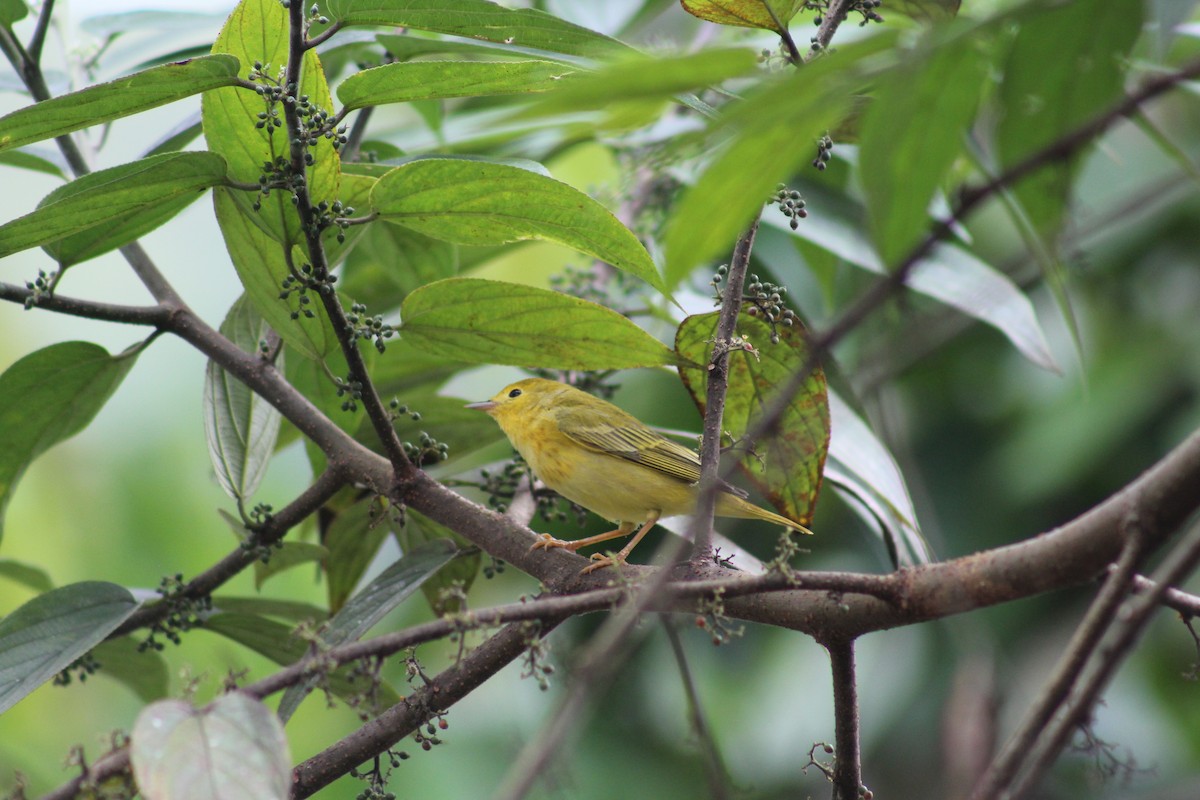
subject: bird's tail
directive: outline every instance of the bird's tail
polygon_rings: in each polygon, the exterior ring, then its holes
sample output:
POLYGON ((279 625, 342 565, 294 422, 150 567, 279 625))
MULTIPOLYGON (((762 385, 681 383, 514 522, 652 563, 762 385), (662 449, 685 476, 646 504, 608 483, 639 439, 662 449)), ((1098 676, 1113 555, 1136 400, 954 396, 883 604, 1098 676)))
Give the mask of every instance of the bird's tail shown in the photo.
POLYGON ((717 515, 722 516, 747 519, 759 519, 793 529, 808 535, 812 535, 812 531, 795 521, 760 507, 738 496, 726 493, 720 493, 717 498, 716 511, 717 515))

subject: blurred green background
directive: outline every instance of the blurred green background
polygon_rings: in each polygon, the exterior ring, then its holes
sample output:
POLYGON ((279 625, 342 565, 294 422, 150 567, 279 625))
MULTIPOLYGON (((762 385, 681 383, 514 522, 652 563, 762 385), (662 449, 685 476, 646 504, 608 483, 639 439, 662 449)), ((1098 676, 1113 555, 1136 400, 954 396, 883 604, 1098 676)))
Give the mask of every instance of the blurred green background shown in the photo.
MULTIPOLYGON (((926 536, 941 559, 1017 541, 1070 519, 1120 488, 1200 425, 1200 198, 1197 182, 1132 124, 1122 124, 1086 162, 1067 239, 1064 281, 1081 340, 1077 355, 1063 313, 1001 209, 993 206, 967 223, 977 254, 1027 287, 1063 374, 1053 374, 1029 364, 996 332, 917 295, 874 316, 838 354, 842 370, 903 469, 926 536)), ((211 475, 200 414, 204 358, 181 342, 163 338, 153 345, 89 429, 40 458, 23 478, 7 516, 0 557, 43 567, 56 585, 95 578, 149 591, 168 573, 196 574, 236 545, 216 509, 233 509, 211 475)), ((966 735, 951 722, 985 721, 992 701, 1002 731, 1012 726, 1060 653, 1095 588, 1084 586, 928 625, 867 636, 858 647, 865 783, 881 798, 951 797, 957 784, 944 750, 966 735)), ((805 766, 810 746, 833 738, 829 672, 823 651, 806 637, 753 625, 718 649, 684 618, 681 630, 691 670, 739 797, 825 796, 821 773, 805 766)), ((1163 612, 1098 708, 1095 730, 1132 769, 1101 780, 1107 762, 1090 754, 1067 756, 1036 796, 1050 798, 1200 797, 1200 694, 1185 674, 1197 659, 1196 644, 1170 612, 1163 612)), ((704 775, 673 656, 658 623, 648 619, 640 645, 534 796, 583 798, 705 796, 704 775)), ((569 622, 550 639, 556 674, 545 693, 514 664, 451 711, 443 744, 425 753, 415 744, 390 784, 397 796, 480 797, 491 792, 571 679, 572 655, 600 621, 596 616, 569 622)), ((42 688, 0 717, 0 790, 22 772, 33 796, 74 774, 62 764, 70 746, 82 744, 91 760, 105 749, 110 730, 129 729, 142 703, 128 689, 100 673, 83 684, 42 688)), ((184 297, 215 326, 240 292, 206 200, 142 242, 184 297)), ((212 698, 230 672, 252 679, 273 671, 270 661, 200 629, 165 651, 174 695, 192 686, 198 702, 212 698)), ((139 340, 141 331, 51 315, 0 304, 0 368, 52 342, 85 338, 117 351, 139 340)), ((827 321, 870 280, 851 266, 831 266, 770 228, 760 247, 794 247, 800 267, 776 274, 813 328, 827 321)), ((823 493, 804 568, 878 571, 888 564, 880 543, 832 491, 823 493)), ((695 430, 697 415, 670 372, 618 374, 616 402, 656 425, 695 430)), ((98 158, 100 167, 129 161, 199 104, 181 103, 115 123, 98 158)), ((287 727, 295 761, 306 758, 357 726, 355 714, 313 696, 287 727)), ((135 302, 146 295, 119 257, 111 254, 72 271, 62 291, 101 300, 135 302)), ((584 144, 548 158, 551 173, 595 194, 618 191, 616 167, 603 146, 584 144)), ((581 257, 547 245, 525 245, 482 267, 478 275, 541 283, 581 257)), ((1194 160, 1200 157, 1200 105, 1183 90, 1154 108, 1152 116, 1194 160)), ((719 36, 771 46, 768 36, 707 29, 669 3, 649 3, 664 11, 642 35, 653 42, 719 36)), ((304 452, 293 444, 274 461, 257 499, 282 507, 310 477, 304 452)), ((1 166, 0 212, 6 220, 26 211, 57 183, 52 178, 1 166)), ((640 3, 563 2, 544 5, 584 25, 606 30, 640 3)), ((533 580, 510 569, 470 591, 475 608, 505 602, 538 589, 533 580)), ((312 569, 300 568, 271 579, 263 591, 271 596, 310 600, 323 594, 312 569)), ((456 379, 445 392, 468 400, 489 396, 515 372, 486 368, 456 379)), ((182 46, 213 38, 230 3, 196 4, 205 13, 178 35, 182 46)), ((827 174, 799 182, 808 200, 854 190, 836 162, 827 174)), ((23 282, 51 264, 40 252, 16 255, 0 265, 6 281, 23 282)), ((112 48, 101 62, 112 75, 129 69, 149 45, 143 37, 112 48)), ((63 39, 88 48, 87 17, 117 8, 78 2, 63 39)), ((721 528, 758 555, 770 556, 773 535, 751 525, 721 528)), ((421 598, 413 598, 377 628, 399 629, 431 617, 421 598)), ((34 595, 17 583, 0 579, 0 613, 7 613, 34 595)), ((457 646, 435 642, 418 653, 428 670, 450 663, 457 646)), ((354 798, 362 784, 343 778, 319 796, 354 798)), ((0 112, 23 106, 7 72, 0 112)), ((1184 53, 1200 51, 1195 23, 1173 46, 1184 53)), ((243 574, 224 593, 254 595, 253 578, 243 574)), ((403 671, 392 664, 388 676, 402 688, 403 671)), ((390 543, 378 564, 397 555, 390 543)))

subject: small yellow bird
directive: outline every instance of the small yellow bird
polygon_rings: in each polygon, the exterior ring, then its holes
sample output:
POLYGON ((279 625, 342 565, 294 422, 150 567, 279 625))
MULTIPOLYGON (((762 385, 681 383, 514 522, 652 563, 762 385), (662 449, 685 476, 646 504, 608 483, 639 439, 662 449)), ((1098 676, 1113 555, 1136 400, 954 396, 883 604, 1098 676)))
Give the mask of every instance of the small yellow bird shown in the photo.
MULTIPOLYGON (((528 378, 505 387, 490 400, 466 405, 493 416, 512 444, 544 484, 566 498, 619 525, 615 530, 569 542, 544 534, 534 548, 561 547, 574 552, 583 547, 627 535, 641 525, 631 540, 613 557, 597 554, 585 572, 624 562, 632 550, 661 517, 693 513, 697 500, 697 484, 700 478, 700 460, 697 452, 667 438, 616 406, 566 384, 539 378, 528 378)), ((803 525, 745 501, 746 492, 723 482, 714 508, 717 516, 760 519, 810 534, 803 525)))

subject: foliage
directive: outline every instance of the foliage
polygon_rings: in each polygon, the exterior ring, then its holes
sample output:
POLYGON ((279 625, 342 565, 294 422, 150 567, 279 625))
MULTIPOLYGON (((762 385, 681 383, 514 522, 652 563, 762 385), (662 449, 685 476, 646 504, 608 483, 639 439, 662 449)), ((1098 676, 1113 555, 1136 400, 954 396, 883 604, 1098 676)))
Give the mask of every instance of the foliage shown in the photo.
POLYGON ((522 797, 564 769, 581 797, 611 796, 612 764, 655 797, 817 794, 934 797, 1030 792, 1076 797, 1088 780, 1071 757, 1045 772, 1074 736, 1108 781, 1093 797, 1130 785, 1142 796, 1194 774, 1200 746, 1184 712, 1198 702, 1176 675, 1199 659, 1191 626, 1159 630, 1131 657, 1140 672, 1172 675, 1129 688, 1108 682, 1160 600, 1190 620, 1200 601, 1183 592, 1157 597, 1139 568, 1179 586, 1200 557, 1193 535, 1168 542, 1197 510, 1199 374, 1196 102, 1182 87, 1200 75, 1200 26, 1189 3, 1094 0, 988 3, 961 13, 955 0, 645 0, 608 4, 471 0, 240 0, 225 19, 161 12, 95 18, 49 47, 66 5, 0 0, 3 88, 24 93, 0 119, 0 166, 10 187, 0 228, 5 369, 0 376, 0 609, 0 732, 29 731, 28 713, 56 728, 22 749, 0 736, 0 768, 29 776, 26 792, 52 790, 60 751, 82 744, 59 796, 136 786, 148 798, 197 797, 201 782, 221 797, 392 796, 435 785, 448 796, 522 797), (652 534, 675 559, 584 574, 572 553, 531 551, 535 530, 570 539, 603 529, 543 487, 484 415, 467 409, 522 370, 593 390, 702 450, 701 502, 694 518, 663 526, 694 540, 690 560, 672 535, 652 534), (818 534, 802 544, 755 521, 713 533, 707 503, 727 478, 818 534), (1006 746, 995 697, 1037 695, 1006 746), (1147 742, 1126 742, 1119 722, 1152 695, 1147 742), (447 732, 450 707, 470 695, 475 732, 447 732), (795 658, 805 635, 829 652, 834 691, 809 654, 795 658), (97 673, 127 685, 138 705, 113 700, 97 673), (219 243, 216 260, 187 252, 188 236, 219 243), (97 708, 97 716, 54 719, 62 702, 97 708), (92 732, 125 728, 97 758, 92 732), (185 427, 177 391, 204 421, 185 427), (87 537, 61 537, 55 525, 87 526, 87 537), (221 492, 181 487, 200 474, 221 492), (1135 760, 1159 763, 1155 779, 1137 772, 1135 760), (1096 706, 1107 685, 1111 718, 1096 706), (114 429, 121 445, 93 442, 114 429))

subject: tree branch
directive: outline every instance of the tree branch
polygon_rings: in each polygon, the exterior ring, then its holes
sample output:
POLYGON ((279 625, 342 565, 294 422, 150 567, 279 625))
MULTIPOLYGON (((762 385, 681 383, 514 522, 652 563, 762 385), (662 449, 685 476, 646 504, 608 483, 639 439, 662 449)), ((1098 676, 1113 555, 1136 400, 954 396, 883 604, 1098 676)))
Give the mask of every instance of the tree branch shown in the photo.
MULTIPOLYGON (((320 290, 317 294, 321 300, 335 331, 350 370, 352 380, 360 384, 364 408, 398 478, 409 476, 414 470, 395 431, 390 415, 379 397, 358 347, 355 334, 335 291, 320 290)), ((290 147, 291 172, 299 179, 293 195, 297 200, 296 207, 306 241, 309 258, 316 280, 326 280, 330 274, 317 217, 308 188, 306 160, 308 145, 300 118, 299 102, 285 102, 283 106, 290 147)), ((305 3, 293 2, 288 5, 289 19, 289 52, 285 81, 286 90, 295 98, 300 92, 301 67, 307 46, 304 37, 305 3)))
POLYGON ((861 770, 861 756, 859 740, 859 713, 857 697, 854 640, 848 639, 824 643, 830 658, 833 693, 835 729, 835 756, 832 781, 834 800, 858 800, 862 783, 861 770))

